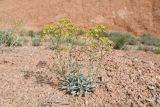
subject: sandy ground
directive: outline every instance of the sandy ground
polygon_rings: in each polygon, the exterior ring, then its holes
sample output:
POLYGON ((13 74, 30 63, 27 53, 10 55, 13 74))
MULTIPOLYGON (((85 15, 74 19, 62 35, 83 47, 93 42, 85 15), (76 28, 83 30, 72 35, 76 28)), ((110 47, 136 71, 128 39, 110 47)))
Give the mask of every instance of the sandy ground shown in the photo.
POLYGON ((160 55, 138 51, 120 51, 114 50, 108 53, 105 58, 103 64, 106 70, 99 73, 103 81, 96 80, 97 84, 97 89, 94 93, 85 95, 87 97, 76 97, 69 95, 65 95, 64 92, 59 90, 59 79, 55 72, 51 69, 52 63, 52 56, 53 54, 51 50, 43 46, 39 47, 35 47, 27 46, 28 47, 6 48, 1 48, 0 51, 0 107, 139 107, 160 107, 160 55))

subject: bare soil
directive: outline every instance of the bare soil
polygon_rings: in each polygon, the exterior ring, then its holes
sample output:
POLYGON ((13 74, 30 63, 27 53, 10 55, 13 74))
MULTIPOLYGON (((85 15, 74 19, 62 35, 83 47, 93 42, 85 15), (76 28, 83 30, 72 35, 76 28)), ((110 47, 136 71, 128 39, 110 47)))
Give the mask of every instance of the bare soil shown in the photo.
POLYGON ((94 93, 89 93, 84 97, 77 97, 70 95, 65 94, 64 92, 59 90, 60 86, 60 77, 52 69, 52 65, 54 60, 52 59, 53 53, 50 49, 44 46, 36 47, 28 46, 23 47, 11 48, 1 48, 0 51, 0 107, 160 107, 160 56, 152 53, 148 53, 140 51, 126 51, 114 50, 107 53, 103 62, 103 66, 105 67, 105 71, 101 71, 98 76, 96 80, 97 88, 94 93))

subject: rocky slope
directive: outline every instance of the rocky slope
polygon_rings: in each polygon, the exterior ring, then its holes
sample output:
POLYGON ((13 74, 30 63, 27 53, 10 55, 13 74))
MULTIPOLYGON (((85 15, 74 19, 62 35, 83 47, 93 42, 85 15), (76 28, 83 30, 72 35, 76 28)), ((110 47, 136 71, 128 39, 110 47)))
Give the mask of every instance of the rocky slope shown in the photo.
POLYGON ((0 16, 2 16, 2 18, 20 18, 26 21, 27 25, 31 27, 37 28, 41 27, 45 24, 53 23, 57 20, 62 17, 69 17, 75 22, 80 25, 86 26, 91 25, 95 23, 102 23, 106 25, 107 25, 110 30, 123 31, 127 31, 132 32, 136 34, 139 34, 145 32, 149 32, 153 33, 160 34, 160 0, 0 0, 0 16))
POLYGON ((57 61, 53 58, 54 52, 47 48, 43 46, 39 47, 32 47, 28 47, 6 48, 0 48, 0 106, 3 107, 160 107, 160 56, 152 53, 147 53, 139 51, 129 51, 113 50, 107 53, 102 63, 105 70, 101 70, 98 74, 98 78, 95 80, 97 88, 94 93, 89 93, 84 97, 75 97, 64 93, 64 91, 60 91, 60 82, 59 77, 54 69, 52 64, 57 61), (103 79, 97 79, 101 77, 103 79))

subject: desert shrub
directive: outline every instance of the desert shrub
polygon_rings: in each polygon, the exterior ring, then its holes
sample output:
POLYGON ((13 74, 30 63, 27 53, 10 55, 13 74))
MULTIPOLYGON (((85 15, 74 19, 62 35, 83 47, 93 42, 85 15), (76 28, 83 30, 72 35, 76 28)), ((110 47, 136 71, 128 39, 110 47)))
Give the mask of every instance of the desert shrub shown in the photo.
POLYGON ((66 91, 66 93, 67 93, 77 96, 86 96, 84 95, 88 92, 93 92, 95 90, 95 86, 92 81, 84 77, 84 75, 80 73, 77 73, 77 74, 73 72, 68 73, 70 74, 64 76, 64 79, 62 89, 66 91))
POLYGON ((62 19, 58 21, 59 22, 54 25, 50 25, 44 28, 43 31, 43 35, 41 36, 42 40, 45 34, 45 38, 47 35, 51 40, 55 40, 53 39, 57 40, 52 43, 56 43, 56 48, 59 48, 61 44, 61 40, 65 40, 68 39, 68 40, 73 38, 77 38, 76 37, 79 32, 78 32, 80 27, 75 25, 68 19, 62 19))
MULTIPOLYGON (((93 54, 95 58, 96 54, 101 53, 101 58, 97 58, 101 60, 105 53, 104 51, 105 51, 111 48, 112 41, 103 35, 106 31, 106 28, 102 25, 97 25, 93 27, 85 29, 73 24, 69 19, 63 19, 59 21, 57 21, 59 22, 53 25, 50 25, 44 28, 43 30, 43 34, 41 37, 41 39, 50 37, 49 38, 52 40, 51 42, 56 45, 54 46, 56 47, 55 50, 57 57, 61 63, 62 59, 61 56, 62 58, 61 52, 62 54, 65 49, 65 51, 68 50, 69 57, 70 59, 71 53, 75 48, 76 46, 80 47, 81 42, 84 45, 82 46, 84 49, 84 46, 89 48, 88 49, 91 51, 90 56, 91 57, 93 57, 93 54), (65 40, 65 44, 64 46, 64 42, 65 40)), ((62 71, 62 67, 61 70, 59 71, 62 71)))
POLYGON ((22 39, 15 38, 17 39, 13 38, 13 40, 8 44, 6 45, 9 46, 22 46, 24 42, 24 40, 22 39))
POLYGON ((41 40, 40 42, 39 38, 33 38, 32 41, 32 46, 40 46, 41 44, 41 40))
POLYGON ((13 32, 9 30, 5 30, 7 31, 0 31, 0 45, 8 46, 12 46, 10 47, 15 46, 22 46, 23 42, 23 40, 18 38, 19 37, 15 37, 13 32))
POLYGON ((102 62, 105 55, 108 50, 112 49, 112 45, 113 43, 109 38, 104 36, 104 33, 106 33, 106 29, 105 26, 101 25, 97 25, 93 27, 87 29, 85 36, 84 34, 85 41, 86 39, 87 44, 89 47, 89 61, 88 70, 90 74, 94 76, 94 75, 98 75, 96 73, 100 71, 102 67, 100 66, 102 66, 102 62))
POLYGON ((128 44, 126 45, 136 45, 138 42, 135 37, 128 33, 115 32, 111 32, 107 34, 107 37, 113 41, 114 43, 114 48, 117 49, 121 49, 125 46, 124 45, 128 44))
POLYGON ((125 44, 126 44, 127 40, 125 37, 120 37, 114 40, 115 46, 114 44, 114 49, 122 49, 125 44))
POLYGON ((95 47, 96 45, 100 47, 103 46, 107 48, 112 44, 112 41, 108 38, 104 36, 104 33, 106 33, 106 29, 105 26, 101 25, 96 25, 95 27, 89 28, 88 33, 86 38, 90 41, 92 46, 94 45, 95 47))
POLYGON ((79 95, 84 96, 85 92, 90 91, 93 89, 91 84, 93 83, 87 79, 83 76, 83 74, 76 73, 80 71, 86 72, 88 73, 88 77, 92 77, 92 82, 94 78, 94 77, 99 70, 100 72, 101 66, 103 64, 101 64, 107 51, 112 48, 112 41, 108 38, 103 35, 106 31, 106 28, 102 25, 97 25, 93 27, 87 28, 83 28, 78 26, 74 24, 68 19, 62 19, 57 23, 53 25, 50 25, 46 27, 42 30, 43 32, 41 38, 41 40, 47 39, 49 38, 54 46, 54 51, 55 55, 54 59, 58 60, 54 64, 55 66, 56 64, 58 73, 63 75, 67 72, 69 72, 69 75, 64 78, 63 86, 65 87, 64 90, 71 94, 79 95), (87 59, 83 60, 79 60, 79 55, 82 55, 80 54, 84 54, 88 56, 87 59), (74 65, 75 67, 74 68, 70 65, 74 65))
POLYGON ((35 37, 35 32, 33 30, 29 30, 27 35, 31 37, 35 37))
MULTIPOLYGON (((63 54, 68 54, 64 52, 66 49, 66 52, 70 52, 68 53, 71 54, 71 50, 73 50, 73 45, 74 45, 76 44, 72 41, 75 40, 78 38, 78 32, 80 27, 79 27, 75 25, 68 19, 65 18, 60 20, 59 19, 58 23, 54 24, 55 25, 50 25, 46 27, 42 30, 43 32, 41 36, 41 40, 48 39, 48 37, 51 41, 52 45, 52 50, 53 48, 56 56, 57 61, 58 59, 57 65, 59 66, 58 69, 58 70, 60 74, 65 74, 63 73, 64 71, 64 63, 68 63, 68 64, 70 63, 65 61, 66 58, 62 57, 65 55, 63 54)), ((68 57, 68 59, 69 60, 71 60, 70 57, 68 57)), ((70 56, 72 56, 70 55, 68 55, 70 56)))
POLYGON ((139 41, 143 44, 147 45, 151 45, 155 46, 160 47, 160 38, 152 35, 150 34, 144 33, 146 34, 141 35, 139 41))

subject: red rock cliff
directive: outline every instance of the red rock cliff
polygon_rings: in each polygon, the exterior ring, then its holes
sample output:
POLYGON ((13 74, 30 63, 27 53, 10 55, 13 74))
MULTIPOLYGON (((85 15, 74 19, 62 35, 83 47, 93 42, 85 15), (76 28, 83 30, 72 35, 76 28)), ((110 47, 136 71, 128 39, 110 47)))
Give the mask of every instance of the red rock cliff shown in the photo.
POLYGON ((52 23, 62 17, 67 17, 71 18, 74 22, 80 25, 86 26, 91 25, 95 23, 102 23, 106 25, 107 25, 110 30, 127 31, 132 32, 136 34, 139 34, 145 32, 149 32, 153 33, 160 34, 160 0, 0 0, 0 16, 5 18, 8 17, 12 18, 19 17, 23 19, 29 26, 36 27, 40 27, 46 24, 52 23))

